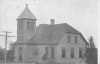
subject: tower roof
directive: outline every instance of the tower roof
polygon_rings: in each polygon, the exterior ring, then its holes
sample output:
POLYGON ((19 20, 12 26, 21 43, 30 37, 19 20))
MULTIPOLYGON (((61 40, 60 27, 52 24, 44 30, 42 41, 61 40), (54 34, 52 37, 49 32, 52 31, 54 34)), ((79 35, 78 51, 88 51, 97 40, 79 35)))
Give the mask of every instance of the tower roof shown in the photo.
POLYGON ((29 9, 28 6, 28 4, 26 4, 24 11, 17 17, 20 18, 24 18, 31 19, 35 19, 36 21, 36 18, 29 9))

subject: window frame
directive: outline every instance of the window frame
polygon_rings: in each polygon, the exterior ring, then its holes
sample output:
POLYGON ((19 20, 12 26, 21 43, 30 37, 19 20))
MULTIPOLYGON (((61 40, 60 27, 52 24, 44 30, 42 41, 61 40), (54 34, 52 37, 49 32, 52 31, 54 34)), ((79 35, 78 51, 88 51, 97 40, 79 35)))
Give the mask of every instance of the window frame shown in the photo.
POLYGON ((78 36, 73 37, 75 38, 75 43, 78 43, 78 36))
POLYGON ((62 58, 66 58, 66 49, 67 48, 63 47, 61 49, 61 56, 62 58))
POLYGON ((82 48, 79 48, 79 58, 82 58, 83 57, 82 48))
POLYGON ((18 58, 21 63, 23 60, 23 53, 22 52, 23 48, 21 47, 18 48, 19 57, 20 58, 18 58))
POLYGON ((71 48, 71 58, 74 58, 75 56, 74 52, 74 48, 71 48))
POLYGON ((67 38, 67 42, 70 43, 71 41, 71 35, 68 35, 67 38))

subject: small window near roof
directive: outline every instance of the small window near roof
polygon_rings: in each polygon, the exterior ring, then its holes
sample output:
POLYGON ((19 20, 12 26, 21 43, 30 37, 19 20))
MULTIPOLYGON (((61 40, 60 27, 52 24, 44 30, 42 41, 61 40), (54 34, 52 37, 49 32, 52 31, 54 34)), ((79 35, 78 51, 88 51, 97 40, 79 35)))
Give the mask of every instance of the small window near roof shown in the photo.
POLYGON ((79 37, 75 36, 75 43, 78 43, 78 38, 79 37))

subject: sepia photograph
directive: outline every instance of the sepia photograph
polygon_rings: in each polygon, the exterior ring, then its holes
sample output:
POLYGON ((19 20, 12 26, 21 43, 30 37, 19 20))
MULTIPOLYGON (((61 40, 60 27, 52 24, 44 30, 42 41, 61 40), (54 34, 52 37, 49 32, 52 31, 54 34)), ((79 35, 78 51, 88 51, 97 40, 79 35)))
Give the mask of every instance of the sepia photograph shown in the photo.
POLYGON ((100 11, 100 1, 98 0, 0 0, 0 64, 100 64, 99 60, 100 56, 99 55, 100 46, 99 33, 100 29, 99 15, 98 11, 100 11))

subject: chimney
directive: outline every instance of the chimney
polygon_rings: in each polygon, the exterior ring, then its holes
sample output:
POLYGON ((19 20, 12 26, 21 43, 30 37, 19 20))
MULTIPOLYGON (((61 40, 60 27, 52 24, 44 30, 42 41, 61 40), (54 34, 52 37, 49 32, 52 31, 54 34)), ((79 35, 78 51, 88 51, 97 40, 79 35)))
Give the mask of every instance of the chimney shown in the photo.
POLYGON ((51 20, 51 25, 54 25, 55 23, 55 19, 51 19, 50 22, 51 20))

